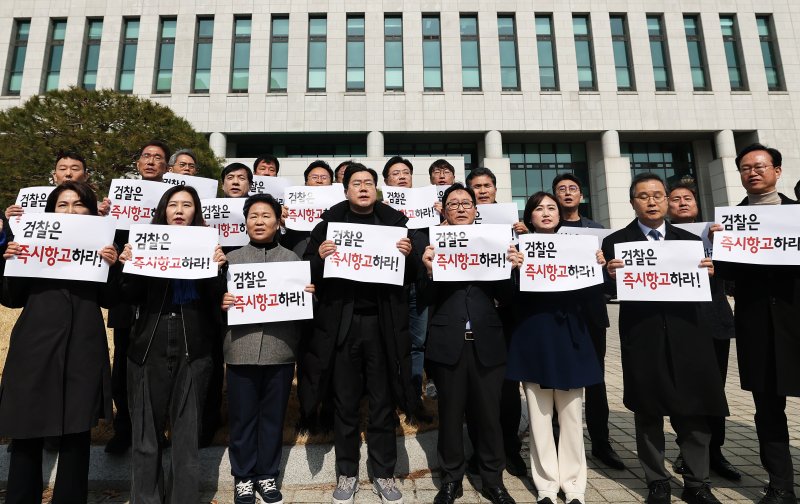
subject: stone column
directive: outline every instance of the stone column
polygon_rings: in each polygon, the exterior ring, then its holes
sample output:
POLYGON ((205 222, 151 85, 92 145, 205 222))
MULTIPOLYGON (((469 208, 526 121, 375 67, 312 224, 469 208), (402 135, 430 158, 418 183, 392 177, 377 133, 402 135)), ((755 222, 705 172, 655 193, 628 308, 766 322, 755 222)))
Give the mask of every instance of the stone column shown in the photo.
POLYGON ((495 174, 497 181, 497 193, 496 198, 498 202, 512 202, 512 197, 510 167, 510 159, 503 157, 502 144, 502 136, 500 131, 492 130, 485 133, 484 140, 484 158, 480 165, 490 169, 495 174))
MULTIPOLYGON (((714 206, 725 206, 737 204, 745 195, 735 162, 736 148, 733 134, 731 130, 722 130, 715 133, 714 136, 717 158, 710 162, 708 166, 711 184, 711 194, 714 206)), ((712 213, 708 218, 713 219, 712 213)))
POLYGON ((225 134, 218 132, 211 132, 209 139, 209 145, 211 149, 217 157, 227 158, 227 139, 225 134))
POLYGON ((384 138, 382 132, 378 131, 370 131, 367 136, 367 158, 371 159, 384 157, 384 138))
POLYGON ((621 157, 618 131, 608 130, 601 135, 601 158, 589 166, 593 168, 590 173, 594 215, 597 221, 609 228, 621 228, 628 224, 635 215, 630 205, 629 188, 631 181, 631 171, 629 157, 621 157))

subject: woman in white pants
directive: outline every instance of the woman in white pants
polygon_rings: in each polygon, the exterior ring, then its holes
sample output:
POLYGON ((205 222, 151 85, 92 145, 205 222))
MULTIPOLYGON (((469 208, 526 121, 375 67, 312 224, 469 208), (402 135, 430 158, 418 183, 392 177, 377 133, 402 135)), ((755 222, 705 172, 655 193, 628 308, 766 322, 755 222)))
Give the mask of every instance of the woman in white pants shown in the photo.
MULTIPOLYGON (((587 294, 584 290, 542 293, 520 292, 515 305, 517 326, 512 336, 508 358, 507 379, 523 381, 530 419, 530 452, 532 477, 537 490, 539 504, 556 504, 559 489, 564 490, 567 504, 581 504, 585 502, 587 468, 583 442, 582 405, 584 387, 601 382, 602 372, 589 335, 583 313, 587 294), (554 406, 557 413, 560 431, 557 448, 553 437, 552 420, 554 406)), ((524 222, 532 233, 554 233, 559 225, 560 206, 552 194, 541 192, 530 197, 525 207, 524 222)), ((604 264, 602 253, 597 251, 597 263, 604 264)))

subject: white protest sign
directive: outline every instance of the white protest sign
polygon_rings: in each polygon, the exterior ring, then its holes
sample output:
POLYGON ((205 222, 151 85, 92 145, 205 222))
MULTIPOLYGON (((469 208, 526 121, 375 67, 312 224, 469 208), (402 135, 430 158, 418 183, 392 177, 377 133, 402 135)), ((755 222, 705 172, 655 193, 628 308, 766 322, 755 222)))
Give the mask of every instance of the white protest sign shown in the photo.
POLYGON ((615 257, 624 261, 625 265, 616 271, 617 298, 621 301, 710 301, 711 297, 708 270, 699 266, 704 254, 702 242, 698 240, 664 240, 660 241, 638 241, 614 244, 615 257))
POLYGON ((115 230, 114 221, 98 216, 55 213, 24 213, 16 227, 15 241, 20 244, 20 254, 6 261, 5 275, 11 276, 107 282, 109 266, 100 255, 100 249, 113 244, 115 230))
POLYGON ((485 224, 481 225, 455 225, 441 226, 430 230, 430 243, 434 248, 434 257, 432 267, 434 281, 468 281, 501 280, 509 278, 512 266, 507 257, 510 240, 507 225, 485 224))
POLYGON ((513 225, 519 221, 518 214, 518 209, 516 203, 495 203, 493 204, 479 204, 476 206, 477 212, 474 224, 496 224, 513 225))
POLYGON ((444 194, 444 192, 452 185, 446 184, 442 185, 436 185, 436 193, 438 201, 441 202, 444 194))
MULTIPOLYGON (((55 187, 53 186, 34 186, 36 187, 21 188, 15 201, 15 205, 22 207, 24 213, 42 213, 44 211, 48 197, 55 187)), ((17 231, 20 220, 20 216, 16 216, 9 219, 9 224, 12 229, 12 233, 17 231)))
POLYGON ((308 319, 313 318, 312 294, 304 291, 305 287, 310 284, 310 267, 307 261, 257 263, 229 265, 227 276, 227 289, 235 298, 234 304, 228 311, 228 325, 256 324, 261 323, 308 319))
POLYGON ((596 260, 597 242, 595 237, 587 235, 566 235, 533 233, 521 235, 519 247, 523 254, 524 258, 520 271, 520 291, 551 292, 576 290, 603 283, 602 269, 596 260))
POLYGON ((715 232, 713 247, 715 260, 739 263, 769 265, 800 265, 800 205, 759 205, 753 206, 719 207, 715 209, 715 222, 722 225, 724 230, 715 232))
POLYGON ((361 282, 403 285, 405 270, 405 257, 397 248, 396 243, 407 235, 407 228, 401 227, 330 222, 327 229, 327 239, 333 240, 337 251, 325 258, 324 278, 341 278, 361 282))
POLYGON ((133 179, 113 179, 111 183, 108 197, 111 201, 110 216, 117 220, 116 228, 124 230, 129 229, 132 224, 136 224, 140 222, 149 223, 162 196, 170 186, 161 182, 133 179))
POLYGON ((197 279, 213 277, 218 274, 218 266, 213 260, 214 252, 217 242, 217 230, 209 227, 193 226, 135 224, 130 226, 130 235, 129 242, 132 247, 132 258, 125 263, 123 271, 130 274, 176 279, 197 279))
POLYGON ((193 187, 197 192, 200 199, 206 199, 215 198, 217 195, 219 183, 216 179, 212 179, 203 177, 179 174, 170 172, 163 175, 163 182, 170 185, 175 186, 180 185, 193 187))
POLYGON ((615 230, 599 228, 578 227, 564 226, 563 225, 558 229, 557 234, 568 235, 584 235, 595 236, 597 240, 598 248, 600 248, 604 238, 614 232, 615 230))
POLYGON ((712 257, 713 244, 708 237, 708 233, 710 226, 714 223, 706 222, 697 222, 693 223, 689 223, 673 224, 673 226, 683 229, 701 238, 703 243, 704 251, 706 257, 712 257))
POLYGON ((440 216, 433 206, 436 202, 436 186, 429 185, 417 188, 409 188, 384 186, 382 189, 383 199, 384 203, 401 212, 409 219, 405 226, 410 229, 417 229, 435 226, 440 223, 440 216))
POLYGON ((253 182, 250 187, 250 194, 270 194, 282 205, 284 205, 285 194, 285 190, 293 185, 291 181, 287 178, 258 175, 254 175, 253 182))
POLYGON ((284 204, 287 208, 287 216, 284 222, 287 228, 300 231, 311 231, 319 221, 321 214, 331 206, 344 200, 345 196, 341 186, 290 186, 285 191, 285 199, 284 204))
POLYGON ((245 219, 243 215, 243 205, 247 198, 211 198, 213 199, 202 199, 202 210, 204 219, 207 225, 216 229, 219 234, 219 244, 224 247, 245 245, 249 242, 249 238, 246 232, 245 219))

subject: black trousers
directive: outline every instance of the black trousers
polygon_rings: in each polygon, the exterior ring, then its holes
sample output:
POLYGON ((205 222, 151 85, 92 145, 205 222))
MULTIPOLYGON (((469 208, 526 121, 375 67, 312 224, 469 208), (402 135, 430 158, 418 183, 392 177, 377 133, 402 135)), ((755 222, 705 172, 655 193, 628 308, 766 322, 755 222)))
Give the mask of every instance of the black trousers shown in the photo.
POLYGON ((487 367, 480 364, 473 344, 466 341, 457 364, 449 365, 429 362, 438 391, 439 428, 437 449, 443 483, 462 481, 465 470, 463 423, 466 414, 467 429, 478 434, 475 449, 478 459, 480 475, 485 488, 502 485, 502 472, 505 467, 505 453, 503 449, 500 419, 498 412, 505 373, 505 365, 487 367))
MULTIPOLYGON (((52 500, 52 504, 71 504, 88 502, 88 482, 90 451, 90 430, 85 432, 63 435, 60 439, 57 471, 52 500)), ((5 504, 38 504, 42 503, 43 481, 42 464, 43 438, 13 439, 13 449, 11 453, 7 488, 5 498, 5 504)))
POLYGON ((760 459, 768 474, 770 486, 774 488, 794 493, 793 466, 791 454, 787 418, 785 413, 786 397, 777 395, 773 393, 753 392, 755 407, 755 422, 759 445, 760 459))
POLYGON ((337 475, 358 476, 360 435, 359 422, 359 407, 365 385, 369 404, 369 418, 367 431, 368 455, 374 477, 381 478, 393 478, 397 457, 397 451, 395 435, 395 410, 389 380, 392 369, 387 362, 377 315, 366 315, 354 314, 345 340, 336 349, 331 387, 333 392, 334 412, 334 438, 337 475))
POLYGON ((223 349, 224 333, 218 340, 213 342, 211 355, 212 365, 211 372, 202 415, 202 430, 200 436, 201 440, 210 442, 217 430, 221 425, 221 411, 224 381, 225 375, 225 367, 223 349))
POLYGON ((127 349, 129 342, 131 328, 118 328, 114 327, 113 332, 114 349, 113 356, 113 363, 111 373, 112 399, 116 408, 116 412, 113 421, 114 432, 116 436, 123 436, 130 437, 131 433, 131 424, 127 393, 127 349))
MULTIPOLYGON (((684 486, 689 488, 698 487, 710 481, 709 472, 709 445, 711 436, 706 416, 670 416, 671 422, 673 428, 678 435, 680 450, 684 458, 687 471, 683 476, 684 486)), ((645 473, 646 481, 648 485, 656 481, 670 480, 671 475, 666 469, 664 463, 665 437, 664 432, 664 417, 659 415, 652 415, 640 413, 634 413, 638 457, 645 473)))
MULTIPOLYGON (((606 447, 609 443, 609 408, 605 381, 585 388, 585 417, 587 428, 593 447, 606 447)), ((588 329, 601 369, 604 375, 605 367, 606 343, 606 328, 597 326, 589 323, 588 329)))
POLYGON ((294 363, 275 365, 227 365, 229 419, 230 427, 229 454, 232 475, 238 479, 265 478, 278 478, 282 450, 283 426, 294 373, 294 363))

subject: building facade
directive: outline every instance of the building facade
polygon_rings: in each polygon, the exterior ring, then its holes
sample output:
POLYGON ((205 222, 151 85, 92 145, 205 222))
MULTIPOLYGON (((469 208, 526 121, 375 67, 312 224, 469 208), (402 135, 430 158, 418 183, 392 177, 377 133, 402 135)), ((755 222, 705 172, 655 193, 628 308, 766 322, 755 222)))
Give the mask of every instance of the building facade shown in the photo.
MULTIPOLYGON (((461 158, 466 169, 486 165, 498 175, 498 199, 523 204, 529 193, 548 188, 557 172, 572 171, 582 180, 586 212, 608 226, 621 226, 633 216, 626 191, 634 173, 653 170, 670 180, 696 180, 704 217, 712 218, 711 207, 739 202, 743 194, 734 162, 736 149, 758 140, 785 153, 780 190, 789 195, 800 174, 800 137, 794 118, 800 110, 799 43, 792 26, 800 23, 800 6, 787 0, 733 1, 481 1, 475 0, 368 2, 363 0, 262 2, 230 0, 80 0, 0 1, 0 109, 18 105, 34 94, 65 87, 108 88, 145 97, 168 106, 206 134, 219 157, 251 159, 269 151, 281 158, 299 158, 280 173, 297 178, 305 158, 361 158, 379 169, 389 155, 461 158)), ((417 165, 419 183, 426 179, 427 165, 417 165)))

